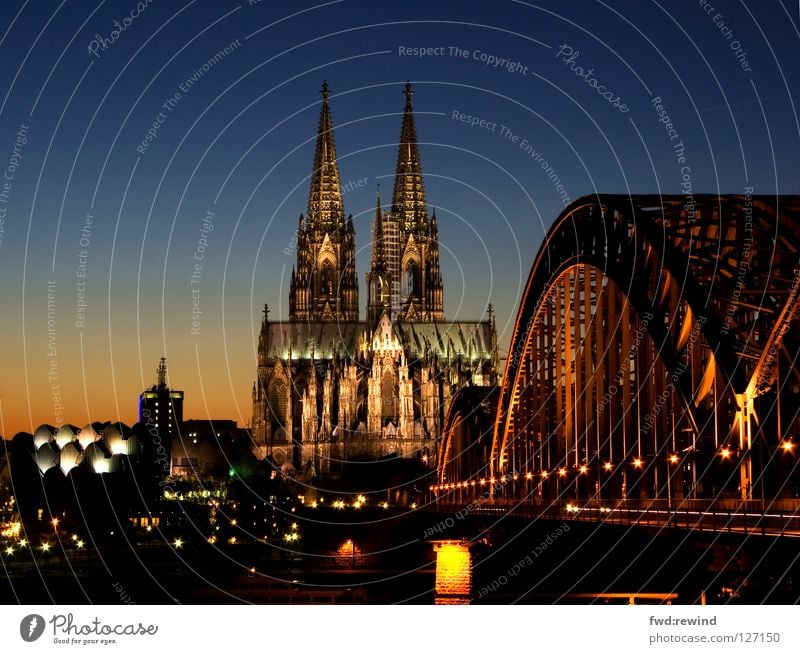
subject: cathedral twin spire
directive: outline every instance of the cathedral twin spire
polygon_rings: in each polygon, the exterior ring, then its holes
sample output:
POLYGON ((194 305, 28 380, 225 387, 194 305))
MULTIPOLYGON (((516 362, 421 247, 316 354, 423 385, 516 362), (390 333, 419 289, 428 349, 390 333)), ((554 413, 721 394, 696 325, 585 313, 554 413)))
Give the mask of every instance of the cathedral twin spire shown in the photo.
POLYGON ((413 91, 410 83, 406 83, 404 92, 406 99, 399 144, 392 206, 392 211, 398 218, 405 231, 416 231, 424 228, 428 220, 423 177, 412 104, 413 91))
MULTIPOLYGON (((398 154, 391 213, 382 213, 379 194, 373 229, 371 270, 368 274, 368 318, 374 320, 387 310, 400 319, 423 320, 443 320, 443 296, 438 257, 438 235, 435 216, 429 221, 412 104, 413 88, 407 82, 404 92, 406 98, 398 154)), ((290 288, 290 320, 331 321, 358 321, 358 285, 355 270, 355 239, 352 217, 345 218, 329 101, 329 88, 326 81, 321 90, 322 100, 309 193, 308 212, 300 218, 297 237, 297 269, 293 270, 290 288)))
POLYGON ((327 82, 324 82, 321 91, 323 98, 319 121, 315 152, 309 195, 307 218, 311 222, 323 228, 334 230, 344 226, 344 213, 339 173, 334 140, 333 125, 328 100, 330 93, 327 82))

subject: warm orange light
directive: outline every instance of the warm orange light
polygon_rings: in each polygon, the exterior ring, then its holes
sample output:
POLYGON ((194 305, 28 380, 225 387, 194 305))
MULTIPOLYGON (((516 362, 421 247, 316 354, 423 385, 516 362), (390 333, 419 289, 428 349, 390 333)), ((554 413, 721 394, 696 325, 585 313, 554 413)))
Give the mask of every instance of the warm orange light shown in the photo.
POLYGON ((669 461, 674 464, 679 462, 679 458, 677 454, 673 454, 669 457, 669 461))
POLYGON ((534 475, 530 472, 529 471, 526 475, 526 479, 529 480, 531 480, 533 476, 534 475))
POLYGON ((563 477, 567 475, 567 471, 565 468, 561 468, 558 473, 559 475, 559 476, 563 477))
POLYGON ((642 467, 643 463, 642 459, 638 458, 635 458, 633 462, 634 467, 638 468, 642 467))
POLYGON ((604 465, 604 469, 607 471, 611 471, 613 467, 611 462, 606 462, 604 465))
POLYGON ((468 596, 470 592, 472 574, 471 557, 468 545, 449 542, 436 543, 434 547, 436 554, 435 583, 436 594, 450 597, 457 596, 468 596))
POLYGON ((586 474, 588 470, 588 468, 586 465, 582 465, 579 470, 581 474, 586 474))
POLYGON ((790 453, 793 451, 795 444, 791 441, 787 440, 782 442, 781 446, 784 451, 785 452, 790 453))
POLYGON ((541 474, 542 479, 547 479, 548 475, 548 472, 546 471, 542 471, 541 474))
POLYGON ((731 455, 731 450, 727 448, 723 448, 720 452, 720 456, 724 459, 728 459, 731 455))

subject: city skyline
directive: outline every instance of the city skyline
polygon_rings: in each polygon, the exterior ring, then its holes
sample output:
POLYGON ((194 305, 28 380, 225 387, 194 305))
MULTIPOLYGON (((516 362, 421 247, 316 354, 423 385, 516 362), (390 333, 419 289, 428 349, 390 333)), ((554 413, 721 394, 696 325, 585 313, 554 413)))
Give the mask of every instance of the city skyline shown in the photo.
POLYGON ((369 265, 369 234, 377 184, 389 191, 406 79, 412 81, 429 203, 439 218, 448 317, 479 319, 489 301, 495 306, 501 352, 507 348, 515 312, 531 261, 550 222, 568 202, 596 190, 623 192, 696 192, 776 192, 800 173, 794 151, 798 133, 792 89, 794 68, 779 65, 793 60, 791 23, 751 8, 715 18, 701 7, 616 9, 599 5, 561 10, 511 3, 489 16, 484 9, 413 3, 407 7, 360 5, 358 21, 349 19, 338 3, 299 6, 287 14, 266 3, 218 5, 201 2, 171 9, 152 2, 134 17, 120 7, 54 14, 50 23, 22 10, 0 46, 10 54, 1 116, 13 178, 3 190, 3 229, 0 256, 5 306, 14 307, 2 327, 3 357, 13 382, 0 389, 4 436, 48 422, 115 418, 134 422, 137 394, 151 383, 159 357, 167 356, 174 381, 187 392, 187 415, 199 418, 230 417, 249 425, 251 382, 262 304, 284 318, 297 214, 304 210, 321 80, 330 82, 346 214, 354 214, 359 285, 369 265), (614 27, 631 38, 605 44, 586 26, 614 27), (689 35, 686 61, 664 55, 666 44, 689 35), (51 35, 58 26, 53 52, 30 46, 30 32, 51 35), (196 253, 202 249, 199 283, 192 286, 196 253), (199 332, 192 320, 193 300, 200 304, 199 332), (113 39, 114 21, 129 22, 113 39), (651 25, 646 39, 635 26, 651 25), (755 18, 769 40, 753 28, 755 18), (679 163, 679 144, 688 163, 679 163))
MULTIPOLYGON (((792 644, 780 605, 797 604, 800 581, 800 109, 800 8, 782 0, 670 3, 635 0, 457 2, 340 0, 227 0, 7 1, 0 24, 0 362, 0 558, 3 602, 44 606, 10 614, 11 637, 62 645, 57 626, 74 604, 101 605, 93 624, 111 625, 112 605, 195 605, 559 604, 574 623, 577 605, 649 604, 649 617, 607 624, 615 648, 688 642, 792 644), (726 605, 769 604, 743 622, 726 605)), ((178 637, 203 639, 203 626, 178 637)))

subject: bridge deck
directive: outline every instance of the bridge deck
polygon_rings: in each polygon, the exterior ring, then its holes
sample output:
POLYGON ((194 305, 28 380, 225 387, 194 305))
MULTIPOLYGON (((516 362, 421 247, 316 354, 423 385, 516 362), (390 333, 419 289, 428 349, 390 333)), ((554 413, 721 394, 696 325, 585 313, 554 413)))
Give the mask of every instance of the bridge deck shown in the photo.
POLYGON ((721 500, 641 500, 577 501, 573 500, 543 501, 495 499, 460 503, 445 503, 441 499, 428 505, 435 512, 457 514, 462 517, 467 515, 502 516, 549 520, 591 522, 657 528, 768 536, 800 537, 800 500, 778 500, 764 504, 759 501, 721 500))

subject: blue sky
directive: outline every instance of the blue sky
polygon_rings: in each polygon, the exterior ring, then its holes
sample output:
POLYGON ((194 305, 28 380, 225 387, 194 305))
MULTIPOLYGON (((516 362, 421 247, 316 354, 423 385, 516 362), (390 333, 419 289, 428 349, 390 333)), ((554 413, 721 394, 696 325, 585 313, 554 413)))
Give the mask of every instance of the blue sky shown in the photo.
POLYGON ((787 2, 592 2, 294 2, 202 1, 10 2, 3 2, 0 125, 0 168, 11 176, 0 203, 3 385, 0 389, 1 429, 7 435, 55 420, 58 409, 67 421, 135 418, 136 394, 154 379, 158 357, 167 355, 173 384, 187 391, 187 417, 230 417, 247 424, 259 315, 263 303, 285 318, 292 234, 299 214, 305 210, 322 81, 328 79, 342 182, 348 184, 344 208, 355 217, 363 311, 369 230, 377 183, 390 197, 406 80, 412 80, 428 201, 439 217, 447 315, 472 320, 495 304, 503 348, 510 337, 516 303, 542 237, 568 199, 592 193, 679 193, 688 179, 693 192, 794 193, 800 175, 798 114, 798 7, 787 2), (190 285, 199 246, 203 248, 199 281, 190 285), (192 304, 202 312, 193 335, 192 304))

